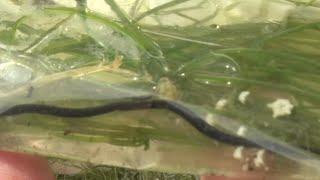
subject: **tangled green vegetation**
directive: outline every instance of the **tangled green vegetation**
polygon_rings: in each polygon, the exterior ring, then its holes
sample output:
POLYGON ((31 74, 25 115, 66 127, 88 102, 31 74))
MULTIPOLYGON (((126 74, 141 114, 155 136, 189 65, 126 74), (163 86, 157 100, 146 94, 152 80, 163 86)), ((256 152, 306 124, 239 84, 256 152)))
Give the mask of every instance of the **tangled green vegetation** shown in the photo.
MULTIPOLYGON (((193 18, 183 13, 186 9, 179 6, 189 0, 174 0, 163 4, 137 15, 128 14, 113 0, 104 0, 117 17, 113 19, 105 15, 86 9, 87 1, 79 0, 77 7, 65 7, 44 4, 31 15, 24 15, 14 19, 2 19, 0 23, 0 43, 9 48, 1 48, 1 54, 7 58, 9 52, 16 57, 24 57, 18 62, 34 69, 35 77, 48 77, 49 82, 54 74, 73 71, 78 68, 86 69, 96 65, 111 65, 119 56, 123 57, 120 69, 129 71, 142 81, 137 82, 133 80, 123 79, 117 73, 103 72, 95 74, 87 80, 94 84, 108 84, 110 80, 133 89, 141 89, 151 92, 153 87, 158 87, 160 82, 167 81, 174 91, 172 97, 186 103, 200 106, 212 112, 221 114, 296 146, 316 149, 320 149, 320 70, 320 22, 288 16, 285 22, 248 22, 225 25, 204 25, 217 14, 200 19, 193 18), (143 19, 151 17, 157 20, 157 16, 171 13, 192 21, 192 25, 182 26, 171 26, 140 23, 143 19), (272 111, 266 106, 277 99, 288 99, 295 107, 289 116, 273 118, 272 111), (238 97, 242 91, 250 91, 250 96, 245 104, 239 102, 238 97), (216 102, 225 98, 228 102, 223 110, 215 110, 216 102)), ((85 128, 92 127, 97 128, 107 125, 98 121, 94 123, 81 121, 76 126, 77 132, 67 137, 89 142, 87 136, 81 136, 82 133, 88 135, 99 135, 95 142, 107 142, 111 144, 125 146, 148 146, 150 140, 167 140, 182 143, 202 145, 207 141, 201 141, 196 137, 186 139, 182 132, 165 131, 142 117, 140 121, 155 129, 109 124, 110 129, 117 129, 116 133, 103 133, 85 128)), ((114 179, 132 178, 141 179, 193 179, 193 176, 167 175, 152 173, 142 173, 134 171, 114 168, 97 168, 76 176, 58 176, 59 179, 114 179)), ((37 127, 45 127, 50 119, 34 116, 22 116, 17 118, 16 124, 25 124, 25 118, 32 117, 28 122, 37 127)), ((51 129, 60 133, 64 127, 63 123, 50 124, 51 129)), ((298 6, 312 6, 316 1, 301 2, 293 1, 298 6)), ((142 1, 136 0, 132 9, 136 9, 142 1)), ((6 85, 1 83, 0 87, 6 90, 6 85)), ((200 1, 199 6, 207 1, 200 1)))
POLYGON ((181 174, 173 174, 154 172, 150 172, 131 170, 122 168, 108 167, 96 167, 94 168, 90 168, 76 175, 57 175, 57 179, 60 180, 98 180, 96 179, 103 180, 148 180, 152 179, 165 180, 195 180, 199 179, 197 177, 193 175, 181 174))

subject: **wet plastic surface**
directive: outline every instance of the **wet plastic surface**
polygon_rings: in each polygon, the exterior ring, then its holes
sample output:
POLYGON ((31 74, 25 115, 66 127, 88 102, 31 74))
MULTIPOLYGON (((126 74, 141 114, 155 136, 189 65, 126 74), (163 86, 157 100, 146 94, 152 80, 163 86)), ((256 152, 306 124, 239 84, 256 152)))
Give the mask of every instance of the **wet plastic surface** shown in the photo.
POLYGON ((319 1, 312 2, 249 0, 219 1, 194 0, 152 1, 122 1, 104 0, 70 1, 56 0, 51 2, 33 3, 26 1, 0 1, 1 7, 0 40, 0 78, 1 146, 8 150, 33 152, 58 158, 139 169, 178 172, 189 172, 199 174, 212 172, 230 176, 243 172, 260 173, 266 178, 281 179, 292 179, 317 178, 319 174, 320 124, 319 67, 320 28, 319 21, 319 1), (48 115, 37 112, 4 116, 5 112, 21 104, 37 104, 68 108, 86 109, 125 100, 130 103, 149 96, 179 104, 209 125, 221 132, 254 143, 257 147, 248 147, 244 144, 232 145, 199 132, 186 121, 183 114, 167 109, 158 110, 147 107, 141 110, 112 112, 90 117, 72 118, 60 117, 52 113, 48 115))

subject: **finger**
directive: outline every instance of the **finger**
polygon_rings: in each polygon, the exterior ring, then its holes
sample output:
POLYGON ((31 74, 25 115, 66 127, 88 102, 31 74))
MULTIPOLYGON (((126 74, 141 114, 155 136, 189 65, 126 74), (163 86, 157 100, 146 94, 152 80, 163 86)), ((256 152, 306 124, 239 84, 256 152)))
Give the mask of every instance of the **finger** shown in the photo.
POLYGON ((54 180, 55 178, 50 168, 47 160, 38 156, 30 155, 19 153, 0 151, 0 179, 13 180, 45 180, 43 179, 50 180, 54 180))
POLYGON ((241 173, 234 177, 218 176, 213 175, 209 175, 201 176, 200 180, 253 180, 264 179, 264 175, 260 173, 241 173))

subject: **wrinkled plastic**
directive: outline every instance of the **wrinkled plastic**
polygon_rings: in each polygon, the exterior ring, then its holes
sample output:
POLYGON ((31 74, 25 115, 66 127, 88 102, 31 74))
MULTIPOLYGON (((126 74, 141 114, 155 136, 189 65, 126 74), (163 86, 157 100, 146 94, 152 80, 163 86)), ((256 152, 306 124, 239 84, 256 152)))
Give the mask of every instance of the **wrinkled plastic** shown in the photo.
POLYGON ((263 174, 265 178, 282 179, 294 179, 315 178, 319 176, 319 155, 315 154, 320 147, 318 129, 320 117, 319 106, 320 102, 319 91, 320 84, 318 59, 320 46, 319 15, 320 2, 248 0, 212 1, 207 0, 127 1, 99 0, 75 1, 54 0, 53 2, 31 3, 27 1, 0 1, 1 12, 0 37, 0 113, 20 104, 44 104, 62 107, 83 108, 115 103, 119 100, 152 96, 177 102, 203 118, 208 123, 227 133, 240 136, 263 147, 264 149, 237 147, 210 139, 197 131, 178 115, 165 110, 141 110, 126 112, 120 111, 92 117, 76 118, 65 118, 47 115, 27 114, 2 117, 0 142, 3 149, 36 153, 52 157, 103 165, 111 165, 138 169, 177 172, 189 172, 198 174, 213 173, 234 176, 242 172, 263 174), (262 159, 257 159, 259 152, 263 154, 262 159))

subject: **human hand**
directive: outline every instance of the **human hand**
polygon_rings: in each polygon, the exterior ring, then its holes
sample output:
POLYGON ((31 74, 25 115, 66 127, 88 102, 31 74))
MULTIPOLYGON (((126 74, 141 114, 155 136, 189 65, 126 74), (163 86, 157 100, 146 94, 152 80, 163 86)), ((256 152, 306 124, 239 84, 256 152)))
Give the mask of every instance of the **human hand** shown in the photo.
POLYGON ((229 177, 221 176, 209 175, 201 176, 200 180, 257 180, 264 179, 262 174, 254 173, 249 174, 244 172, 245 173, 237 175, 237 177, 229 177))
POLYGON ((38 156, 31 155, 19 153, 0 151, 0 179, 7 180, 54 180, 55 178, 53 173, 49 166, 48 161, 45 159, 38 156))

